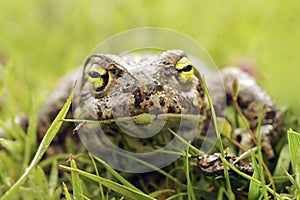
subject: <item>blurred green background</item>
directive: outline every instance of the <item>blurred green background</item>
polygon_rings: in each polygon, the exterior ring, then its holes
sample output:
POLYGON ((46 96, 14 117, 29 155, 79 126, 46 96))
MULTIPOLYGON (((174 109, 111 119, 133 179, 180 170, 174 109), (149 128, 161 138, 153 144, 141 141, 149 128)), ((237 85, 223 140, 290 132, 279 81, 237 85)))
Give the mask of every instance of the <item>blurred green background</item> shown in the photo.
POLYGON ((153 26, 173 29, 188 35, 203 45, 218 66, 237 65, 244 63, 257 69, 259 82, 274 98, 279 105, 292 107, 299 116, 300 106, 300 98, 298 77, 300 70, 300 1, 296 0, 274 1, 247 0, 243 1, 237 0, 228 1, 222 0, 213 0, 209 1, 199 0, 188 1, 178 0, 168 0, 160 1, 156 0, 100 1, 90 0, 80 1, 66 0, 62 1, 56 0, 42 1, 34 0, 26 1, 1 1, 0 9, 0 96, 2 115, 14 114, 20 112, 31 112, 40 106, 59 78, 68 71, 81 64, 86 55, 100 42, 117 33, 134 28, 153 26))

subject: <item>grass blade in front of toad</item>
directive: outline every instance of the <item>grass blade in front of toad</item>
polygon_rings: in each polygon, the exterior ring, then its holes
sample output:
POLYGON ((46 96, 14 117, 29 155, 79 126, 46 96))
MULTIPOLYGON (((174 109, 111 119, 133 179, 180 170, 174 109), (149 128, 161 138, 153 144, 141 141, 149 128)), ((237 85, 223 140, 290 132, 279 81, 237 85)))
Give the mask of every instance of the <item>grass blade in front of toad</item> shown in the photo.
POLYGON ((29 166, 25 171, 24 173, 17 181, 4 195, 0 200, 4 200, 11 199, 18 189, 25 181, 27 178, 29 174, 36 166, 44 154, 53 139, 56 135, 63 122, 63 120, 65 117, 70 107, 74 93, 74 87, 67 101, 52 123, 47 132, 42 140, 34 157, 29 166))

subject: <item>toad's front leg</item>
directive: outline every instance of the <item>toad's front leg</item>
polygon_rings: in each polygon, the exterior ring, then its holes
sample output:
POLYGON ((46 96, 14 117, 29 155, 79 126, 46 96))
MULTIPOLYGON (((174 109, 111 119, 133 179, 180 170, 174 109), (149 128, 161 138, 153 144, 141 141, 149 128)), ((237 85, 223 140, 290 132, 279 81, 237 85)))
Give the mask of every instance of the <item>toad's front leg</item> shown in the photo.
MULTIPOLYGON (((224 83, 228 101, 232 103, 232 84, 234 79, 237 79, 238 87, 238 93, 237 102, 242 111, 243 115, 248 119, 250 129, 254 132, 255 136, 257 134, 258 118, 258 113, 259 115, 261 105, 263 104, 261 133, 262 137, 262 147, 265 154, 268 159, 274 158, 274 154, 272 145, 276 143, 280 137, 282 133, 283 125, 283 115, 279 108, 275 104, 272 100, 270 96, 260 87, 257 84, 253 77, 252 77, 238 68, 229 67, 222 70, 221 73, 224 83)), ((243 145, 248 146, 253 146, 254 144, 252 139, 247 131, 236 130, 234 134, 236 139, 243 145)))

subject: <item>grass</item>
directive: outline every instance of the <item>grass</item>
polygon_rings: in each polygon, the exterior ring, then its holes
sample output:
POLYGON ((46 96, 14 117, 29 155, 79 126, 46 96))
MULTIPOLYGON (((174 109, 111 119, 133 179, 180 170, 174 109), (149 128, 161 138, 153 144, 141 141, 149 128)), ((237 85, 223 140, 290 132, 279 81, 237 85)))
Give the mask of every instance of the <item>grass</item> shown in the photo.
MULTIPOLYGON (((252 0, 224 2, 213 0, 208 3, 204 1, 154 1, 137 0, 125 1, 59 1, 53 0, 45 2, 36 0, 30 0, 25 2, 2 2, 0 6, 0 126, 5 127, 7 121, 12 121, 16 115, 23 112, 30 118, 28 134, 13 123, 5 129, 9 133, 7 139, 0 139, 0 195, 3 199, 8 198, 7 192, 16 199, 92 199, 131 198, 135 199, 164 197, 170 199, 197 199, 226 198, 230 199, 248 195, 248 188, 240 190, 240 182, 244 187, 250 185, 252 199, 263 198, 267 196, 283 199, 299 199, 299 165, 297 157, 299 146, 299 130, 298 121, 300 114, 300 96, 298 92, 299 56, 300 39, 299 16, 300 1, 290 0, 282 2, 252 0), (286 107, 286 124, 288 144, 283 137, 275 147, 277 157, 274 162, 264 161, 260 156, 251 158, 256 167, 255 174, 251 177, 228 165, 240 175, 238 178, 234 176, 213 178, 204 176, 189 164, 196 162, 188 157, 197 147, 191 145, 185 154, 169 168, 163 169, 160 174, 167 176, 164 190, 152 181, 150 190, 143 181, 136 183, 132 174, 115 172, 101 161, 83 152, 78 152, 69 140, 68 151, 74 155, 68 163, 69 154, 59 154, 38 162, 47 145, 42 143, 40 148, 36 142, 36 128, 39 109, 59 78, 68 71, 81 64, 85 57, 99 42, 120 31, 144 26, 157 26, 175 29, 192 37, 206 48, 218 66, 237 65, 243 61, 258 71, 257 79, 282 107, 286 107), (263 162, 265 162, 273 177, 263 173, 263 162), (187 180, 182 181, 182 174, 186 174, 187 180), (270 185, 273 179, 276 189, 270 185), (172 182, 179 182, 174 187, 172 182), (139 185, 138 190, 134 184, 139 185), (65 170, 58 166, 64 166, 65 170)), ((224 138, 217 148, 226 151, 227 142, 224 138), (224 150, 220 144, 225 145, 224 150)), ((49 134, 53 136, 55 131, 49 134)))
MULTIPOLYGON (((41 142, 37 151, 35 154, 33 159, 30 164, 25 170, 25 172, 12 187, 8 188, 10 189, 2 196, 2 200, 9 199, 16 194, 16 192, 20 186, 24 183, 26 179, 29 175, 32 170, 36 167, 44 154, 61 126, 66 115, 70 107, 74 93, 74 88, 72 92, 72 93, 65 105, 51 125, 48 130, 48 132, 45 136, 41 142)), ((5 139, 2 140, 5 141, 5 139)))

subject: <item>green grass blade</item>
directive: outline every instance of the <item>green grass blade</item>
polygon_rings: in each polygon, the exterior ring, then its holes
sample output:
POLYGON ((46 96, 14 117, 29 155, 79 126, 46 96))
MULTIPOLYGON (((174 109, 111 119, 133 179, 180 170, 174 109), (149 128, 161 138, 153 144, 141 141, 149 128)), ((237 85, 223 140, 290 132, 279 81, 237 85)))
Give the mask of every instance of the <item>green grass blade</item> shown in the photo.
MULTIPOLYGON (((72 181, 73 196, 74 200, 83 200, 83 191, 81 183, 81 180, 78 173, 75 171, 71 171, 71 176, 72 180, 71 183, 72 181)), ((70 163, 71 167, 77 169, 76 163, 72 155, 70 155, 70 163)))
POLYGON ((280 154, 277 162, 276 167, 273 174, 275 176, 284 176, 285 174, 285 172, 281 169, 289 169, 290 163, 291 161, 290 156, 289 145, 287 144, 285 144, 282 148, 280 152, 280 154))
POLYGON ((37 199, 43 200, 47 200, 47 198, 49 195, 49 189, 48 191, 49 186, 45 172, 38 166, 32 170, 28 177, 28 182, 30 186, 31 190, 35 191, 33 197, 35 197, 37 199))
POLYGON ((27 132, 28 137, 25 138, 25 143, 24 158, 23 165, 25 169, 29 164, 31 157, 33 153, 33 151, 35 151, 37 146, 36 142, 37 140, 37 136, 36 132, 37 128, 37 117, 34 116, 34 114, 29 115, 35 117, 30 117, 29 120, 27 132))
POLYGON ((255 151, 256 153, 258 149, 257 146, 255 146, 251 148, 244 152, 240 155, 239 155, 235 161, 235 163, 245 159, 249 157, 254 155, 255 151))
POLYGON ((184 199, 182 197, 188 196, 187 195, 187 193, 183 192, 181 193, 179 193, 167 198, 166 200, 180 199, 184 199))
MULTIPOLYGON (((199 151, 201 150, 195 147, 196 146, 191 145, 189 141, 187 141, 176 133, 176 131, 175 133, 172 129, 168 128, 169 132, 175 137, 179 139, 179 141, 188 146, 189 146, 189 149, 196 153, 198 155, 203 155, 206 153, 199 151)), ((184 153, 183 154, 184 156, 184 153)))
MULTIPOLYGON (((299 185, 298 185, 293 177, 283 168, 282 169, 283 171, 286 176, 295 188, 299 191, 300 189, 299 185)), ((298 197, 296 198, 299 199, 300 197, 299 193, 298 195, 297 193, 298 197)))
POLYGON ((27 169, 26 169, 24 173, 10 189, 2 196, 1 200, 4 200, 11 199, 13 195, 17 192, 18 188, 22 185, 27 178, 29 174, 34 168, 38 163, 47 149, 53 139, 57 133, 62 124, 65 117, 70 107, 74 93, 74 87, 67 101, 59 113, 56 117, 42 140, 34 157, 27 169))
POLYGON ((63 188, 59 187, 54 191, 54 193, 51 197, 52 200, 60 200, 61 198, 62 193, 62 189, 63 188))
MULTIPOLYGON (((260 193, 260 189, 261 185, 256 182, 252 180, 251 179, 250 183, 248 195, 248 200, 255 200, 259 199, 260 193)), ((252 155, 252 162, 254 166, 254 174, 253 172, 252 178, 259 180, 260 178, 260 173, 259 169, 258 164, 256 161, 256 160, 252 155)))
POLYGON ((94 155, 95 160, 96 160, 104 166, 107 170, 109 172, 118 180, 124 185, 127 187, 132 188, 130 189, 136 190, 141 192, 140 190, 133 185, 122 176, 116 171, 107 164, 106 162, 99 158, 95 156, 94 155))
MULTIPOLYGON (((170 174, 166 172, 158 167, 151 164, 136 157, 129 155, 125 153, 119 152, 115 152, 118 153, 121 155, 131 159, 140 163, 152 169, 165 176, 169 179, 173 181, 175 181, 173 182, 179 185, 183 185, 181 186, 185 185, 176 178, 170 174)), ((95 157, 96 160, 100 159, 96 157, 95 157)), ((103 160, 102 162, 104 162, 103 160)))
POLYGON ((224 193, 226 192, 224 187, 220 187, 219 192, 218 190, 218 195, 217 200, 223 200, 224 198, 224 193))
POLYGON ((66 200, 72 200, 71 196, 65 183, 63 181, 62 185, 63 184, 64 195, 65 195, 66 200))
POLYGON ((158 190, 149 194, 149 196, 154 197, 158 197, 160 195, 167 193, 175 193, 176 191, 172 189, 160 189, 162 190, 158 190))
POLYGON ((17 154, 22 152, 23 148, 22 144, 21 144, 18 142, 16 142, 12 140, 0 138, 0 145, 6 149, 10 152, 17 154))
POLYGON ((154 200, 154 198, 139 191, 125 186, 118 183, 112 181, 108 179, 103 178, 87 172, 77 169, 61 165, 59 166, 63 168, 72 171, 74 171, 83 176, 90 179, 102 184, 103 185, 129 198, 143 200, 154 200))
MULTIPOLYGON (((89 152, 89 156, 92 162, 93 166, 95 170, 96 175, 99 176, 99 172, 97 167, 96 164, 95 160, 92 154, 90 153, 89 152)), ((103 184, 99 183, 99 187, 101 198, 101 199, 105 199, 105 197, 102 185, 103 184)))
POLYGON ((260 167, 257 166, 256 170, 257 173, 259 169, 259 173, 257 175, 260 177, 262 189, 261 189, 265 199, 268 199, 268 193, 265 187, 266 183, 263 166, 263 162, 262 145, 261 133, 262 119, 263 105, 260 105, 258 116, 257 136, 257 140, 258 156, 258 163, 260 167))
POLYGON ((57 186, 58 176, 58 170, 57 165, 58 167, 57 160, 54 160, 52 164, 49 178, 49 192, 51 196, 54 195, 55 190, 57 186))
POLYGON ((226 183, 226 187, 229 199, 235 199, 235 196, 233 192, 232 191, 229 175, 226 163, 223 160, 226 160, 225 157, 224 149, 220 132, 219 131, 219 127, 218 127, 216 114, 214 109, 211 97, 210 97, 206 82, 204 78, 201 80, 203 80, 205 93, 207 97, 210 107, 213 120, 216 133, 219 145, 221 156, 222 158, 222 163, 224 167, 224 175, 226 183))
MULTIPOLYGON (((62 154, 57 154, 47 158, 43 159, 39 164, 39 166, 43 167, 41 168, 46 168, 48 166, 52 165, 54 161, 61 160, 68 160, 68 159, 70 155, 66 153, 65 154, 61 153, 62 154)), ((76 157, 80 154, 78 154, 74 157, 76 157)))
MULTIPOLYGON (((288 131, 288 139, 290 154, 291 161, 293 172, 294 175, 295 173, 295 180, 298 186, 299 184, 300 186, 300 174, 299 176, 300 170, 300 161, 299 157, 300 151, 300 133, 298 133, 290 129, 288 131)), ((298 192, 300 192, 299 190, 298 192)))
POLYGON ((187 186, 188 200, 194 200, 196 199, 195 196, 192 183, 190 178, 189 165, 189 152, 188 154, 189 148, 187 148, 185 159, 185 170, 187 182, 187 186))

